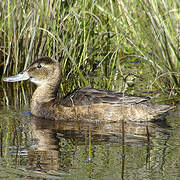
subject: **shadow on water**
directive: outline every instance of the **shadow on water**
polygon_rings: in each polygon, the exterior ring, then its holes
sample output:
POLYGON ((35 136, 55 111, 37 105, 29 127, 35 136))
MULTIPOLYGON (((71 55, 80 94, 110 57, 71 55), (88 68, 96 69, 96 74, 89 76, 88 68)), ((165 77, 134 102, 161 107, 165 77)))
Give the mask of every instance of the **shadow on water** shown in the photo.
POLYGON ((90 123, 83 121, 55 121, 37 118, 27 113, 28 108, 27 106, 15 108, 14 104, 11 106, 1 106, 0 115, 1 119, 0 124, 0 165, 1 179, 19 179, 21 178, 32 179, 106 179, 114 178, 115 179, 159 179, 179 177, 179 166, 180 160, 178 160, 179 153, 179 121, 180 117, 179 110, 180 106, 167 117, 167 121, 160 121, 156 123, 144 122, 145 123, 127 121, 115 122, 111 123, 103 122, 90 123))

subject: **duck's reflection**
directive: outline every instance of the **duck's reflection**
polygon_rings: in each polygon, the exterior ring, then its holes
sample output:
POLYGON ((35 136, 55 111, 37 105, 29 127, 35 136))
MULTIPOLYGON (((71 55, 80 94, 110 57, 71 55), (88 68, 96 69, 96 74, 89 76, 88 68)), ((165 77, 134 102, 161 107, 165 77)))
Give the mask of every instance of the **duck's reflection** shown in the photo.
POLYGON ((54 121, 47 120, 35 118, 36 117, 32 117, 31 123, 32 127, 33 139, 35 143, 31 151, 28 152, 29 159, 30 163, 34 168, 36 170, 50 169, 55 170, 59 168, 59 159, 58 142, 58 138, 56 138, 56 132, 54 127, 54 121))
MULTIPOLYGON (((150 140, 150 136, 156 132, 162 132, 162 126, 167 127, 166 121, 161 122, 161 124, 148 123, 144 123, 132 122, 128 121, 115 123, 105 123, 107 122, 99 123, 91 123, 76 121, 71 122, 69 121, 56 121, 48 120, 32 117, 31 121, 32 131, 34 139, 34 142, 37 142, 33 147, 31 151, 28 153, 31 166, 36 170, 55 170, 60 169, 64 167, 64 162, 60 162, 61 160, 66 158, 66 163, 72 164, 73 162, 68 161, 68 153, 76 153, 76 147, 80 145, 85 145, 89 146, 92 142, 93 145, 98 144, 107 143, 121 143, 122 147, 122 155, 124 155, 124 145, 128 143, 141 145, 145 143, 150 140), (70 146, 68 147, 74 152, 70 152, 66 146, 70 146), (67 145, 67 141, 71 141, 71 143, 67 145)), ((91 154, 91 152, 87 152, 87 154, 91 154)), ((86 149, 90 150, 89 148, 86 149)))

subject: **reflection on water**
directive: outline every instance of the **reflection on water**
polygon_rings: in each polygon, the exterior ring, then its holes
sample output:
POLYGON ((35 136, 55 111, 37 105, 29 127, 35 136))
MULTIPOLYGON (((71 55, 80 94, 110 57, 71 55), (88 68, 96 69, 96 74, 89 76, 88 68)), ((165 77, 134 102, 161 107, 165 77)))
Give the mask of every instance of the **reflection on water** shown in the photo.
MULTIPOLYGON (((35 168, 40 169, 51 169, 56 170, 67 164, 61 164, 59 157, 67 156, 67 155, 63 148, 67 146, 67 144, 63 144, 70 142, 69 146, 75 145, 75 147, 71 147, 76 149, 78 146, 91 145, 90 141, 93 142, 93 145, 99 145, 107 143, 119 143, 119 145, 124 145, 121 141, 126 141, 126 144, 143 145, 147 142, 150 146, 150 138, 151 134, 161 129, 159 126, 151 123, 145 124, 140 124, 133 122, 109 123, 99 123, 75 122, 64 121, 58 122, 32 117, 31 120, 31 124, 33 136, 38 142, 35 150, 28 152, 29 157, 31 164, 35 166, 35 168), (124 129, 124 140, 122 140, 122 126, 124 129)), ((86 160, 93 160, 91 149, 91 147, 88 147, 88 152, 86 160)), ((167 125, 163 123, 164 127, 167 125)), ((146 156, 149 156, 148 152, 146 156)), ((124 149, 124 146, 121 148, 124 149)))
POLYGON ((176 179, 180 176, 180 162, 179 153, 180 148, 179 144, 180 136, 179 126, 180 114, 180 106, 167 117, 167 121, 163 121, 155 123, 141 123, 128 121, 115 123, 97 122, 99 123, 90 123, 79 121, 72 122, 68 121, 58 122, 36 118, 28 114, 29 107, 26 106, 15 109, 16 106, 1 106, 0 113, 0 166, 0 178, 9 179, 18 179, 22 178, 31 179, 95 179, 176 179))

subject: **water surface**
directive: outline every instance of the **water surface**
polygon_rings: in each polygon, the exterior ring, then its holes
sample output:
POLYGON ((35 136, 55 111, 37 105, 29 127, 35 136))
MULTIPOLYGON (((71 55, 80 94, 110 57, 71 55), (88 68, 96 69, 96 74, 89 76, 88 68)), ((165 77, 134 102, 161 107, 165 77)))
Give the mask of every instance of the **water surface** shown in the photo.
MULTIPOLYGON (((0 120, 0 179, 84 179, 136 179, 180 179, 180 173, 180 105, 167 116, 167 121, 155 123, 122 122, 114 123, 108 123, 104 122, 100 123, 74 122, 65 121, 61 122, 55 122, 51 120, 45 120, 31 116, 29 112, 29 100, 31 95, 25 97, 23 92, 17 89, 16 93, 7 92, 1 89, 0 120), (21 103, 12 100, 18 98, 21 103)), ((32 94, 28 88, 27 88, 26 93, 32 94)))

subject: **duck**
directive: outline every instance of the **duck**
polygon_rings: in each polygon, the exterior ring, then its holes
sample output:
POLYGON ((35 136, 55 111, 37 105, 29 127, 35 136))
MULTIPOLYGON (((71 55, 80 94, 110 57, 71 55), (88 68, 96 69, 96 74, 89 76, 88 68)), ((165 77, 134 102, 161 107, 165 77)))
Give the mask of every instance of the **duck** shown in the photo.
POLYGON ((123 120, 138 121, 153 121, 162 117, 170 110, 174 108, 174 106, 168 105, 161 105, 157 103, 152 103, 151 100, 153 98, 148 97, 129 95, 117 91, 103 90, 89 87, 85 87, 75 90, 71 93, 65 96, 58 99, 57 96, 58 91, 62 78, 61 66, 58 61, 50 57, 45 56, 39 58, 33 62, 28 68, 16 75, 8 77, 3 78, 3 81, 9 82, 13 82, 29 80, 37 86, 32 96, 30 104, 30 110, 32 115, 41 118, 55 120, 68 120, 72 121, 76 120, 85 121, 90 121, 95 122, 100 121, 115 122, 123 120))

